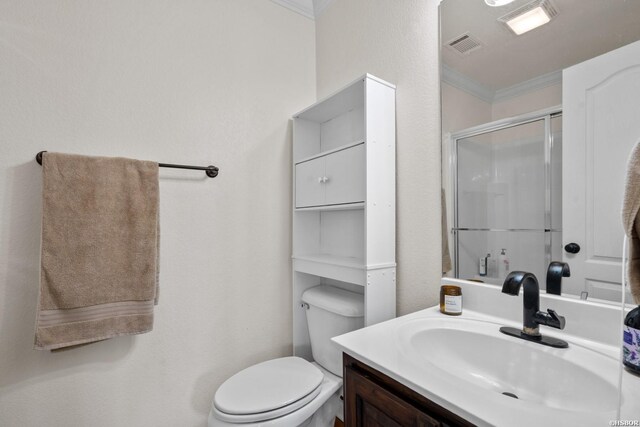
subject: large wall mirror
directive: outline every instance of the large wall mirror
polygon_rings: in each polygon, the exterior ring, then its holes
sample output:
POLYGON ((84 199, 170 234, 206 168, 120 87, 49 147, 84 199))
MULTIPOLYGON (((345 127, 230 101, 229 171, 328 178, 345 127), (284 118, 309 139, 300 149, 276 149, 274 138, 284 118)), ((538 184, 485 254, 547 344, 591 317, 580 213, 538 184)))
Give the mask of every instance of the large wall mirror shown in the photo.
POLYGON ((553 261, 568 262, 572 276, 563 279, 562 295, 620 302, 623 230, 620 216, 626 165, 631 149, 640 137, 640 0, 516 0, 501 6, 490 6, 483 0, 443 0, 440 7, 442 75, 443 186, 447 213, 443 226, 452 263, 443 256, 443 271, 450 276, 501 285, 508 271, 519 270, 534 272, 543 290, 548 266, 553 261))

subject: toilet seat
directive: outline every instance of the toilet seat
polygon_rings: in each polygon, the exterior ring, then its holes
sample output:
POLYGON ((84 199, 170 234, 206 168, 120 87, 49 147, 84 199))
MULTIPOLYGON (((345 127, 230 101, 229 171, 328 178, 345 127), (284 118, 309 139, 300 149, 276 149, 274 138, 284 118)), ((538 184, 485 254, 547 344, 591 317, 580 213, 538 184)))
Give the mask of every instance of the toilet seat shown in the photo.
POLYGON ((236 374, 223 383, 215 394, 213 408, 216 418, 232 423, 248 423, 268 420, 286 415, 306 405, 319 395, 324 374, 314 365, 299 357, 286 357, 271 360, 252 366, 236 374))
POLYGON ((272 411, 256 413, 251 414, 235 415, 222 412, 214 406, 214 412, 216 417, 220 420, 235 424, 241 424, 265 421, 277 418, 291 413, 306 405, 318 396, 322 388, 319 386, 311 393, 299 400, 289 405, 276 409, 272 411))

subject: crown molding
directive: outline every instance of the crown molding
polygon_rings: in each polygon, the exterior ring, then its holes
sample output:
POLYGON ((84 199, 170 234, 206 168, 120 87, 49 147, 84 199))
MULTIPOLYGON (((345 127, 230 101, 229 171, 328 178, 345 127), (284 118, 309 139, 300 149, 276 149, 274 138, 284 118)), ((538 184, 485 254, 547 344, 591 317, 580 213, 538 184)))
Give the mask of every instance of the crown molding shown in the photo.
POLYGON ((335 0, 313 0, 314 10, 315 16, 316 18, 320 16, 320 14, 335 0))
POLYGON ((562 70, 558 70, 538 76, 532 79, 524 81, 509 87, 501 89, 495 91, 494 98, 494 102, 498 102, 516 97, 528 92, 539 90, 544 88, 562 83, 562 70))
POLYGON ((270 0, 277 4, 293 11, 304 16, 313 20, 315 19, 314 5, 312 0, 270 0))
POLYGON ((470 78, 456 70, 443 63, 442 66, 442 73, 441 75, 442 81, 482 100, 488 103, 493 103, 494 91, 470 78))
POLYGON ((494 91, 443 63, 442 68, 442 81, 448 84, 474 96, 488 103, 493 103, 502 101, 520 96, 526 93, 562 83, 562 70, 557 70, 511 86, 494 91))

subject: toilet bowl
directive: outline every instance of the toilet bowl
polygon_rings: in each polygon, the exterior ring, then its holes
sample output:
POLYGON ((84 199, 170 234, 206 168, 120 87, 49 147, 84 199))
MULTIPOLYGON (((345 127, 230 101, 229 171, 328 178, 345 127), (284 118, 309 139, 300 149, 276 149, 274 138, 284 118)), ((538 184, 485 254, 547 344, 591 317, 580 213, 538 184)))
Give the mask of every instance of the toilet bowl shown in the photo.
POLYGON ((208 421, 209 427, 225 427, 241 425, 245 427, 290 427, 303 426, 318 427, 333 426, 334 418, 342 413, 342 380, 341 351, 329 340, 333 337, 363 327, 363 300, 362 295, 331 286, 323 285, 308 289, 301 298, 308 305, 307 320, 314 362, 309 362, 299 357, 285 357, 266 361, 244 369, 226 380, 216 391, 208 421))

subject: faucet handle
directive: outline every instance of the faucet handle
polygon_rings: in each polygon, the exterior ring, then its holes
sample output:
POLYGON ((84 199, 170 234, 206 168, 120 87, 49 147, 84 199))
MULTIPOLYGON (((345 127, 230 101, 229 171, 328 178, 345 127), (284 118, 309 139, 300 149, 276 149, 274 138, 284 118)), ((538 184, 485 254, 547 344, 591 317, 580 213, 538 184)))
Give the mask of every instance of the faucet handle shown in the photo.
POLYGON ((552 309, 548 309, 546 313, 540 311, 534 315, 534 319, 536 323, 559 329, 564 329, 566 322, 564 317, 559 315, 552 309))
POLYGON ((555 311, 551 309, 547 309, 547 313, 548 313, 552 321, 552 324, 547 325, 550 326, 555 327, 559 329, 564 329, 566 322, 565 318, 562 316, 558 315, 555 311))

